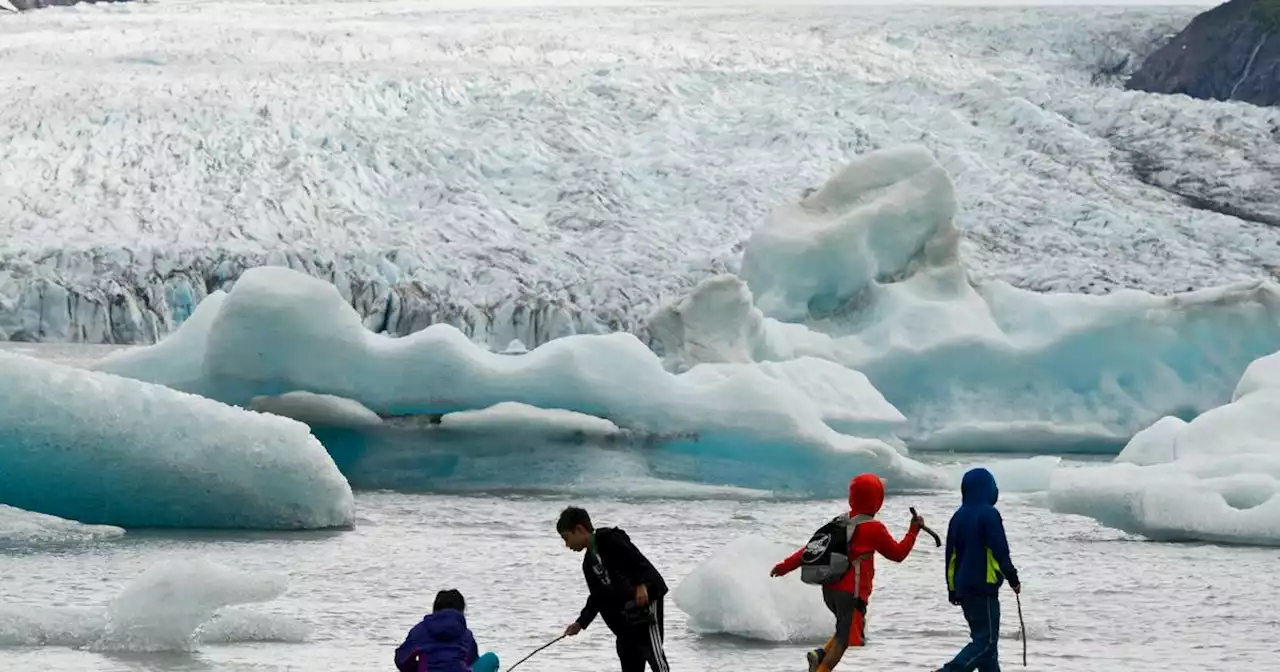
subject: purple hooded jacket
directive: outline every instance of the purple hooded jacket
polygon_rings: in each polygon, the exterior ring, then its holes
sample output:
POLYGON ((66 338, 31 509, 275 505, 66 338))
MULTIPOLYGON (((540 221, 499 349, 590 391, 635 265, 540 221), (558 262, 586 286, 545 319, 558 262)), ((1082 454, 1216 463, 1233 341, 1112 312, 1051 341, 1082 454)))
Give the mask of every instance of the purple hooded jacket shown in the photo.
POLYGON ((422 621, 411 629, 404 642, 395 652, 395 662, 399 672, 470 672, 478 656, 478 648, 473 635, 467 627, 465 616, 457 610, 445 609, 425 616, 422 621))

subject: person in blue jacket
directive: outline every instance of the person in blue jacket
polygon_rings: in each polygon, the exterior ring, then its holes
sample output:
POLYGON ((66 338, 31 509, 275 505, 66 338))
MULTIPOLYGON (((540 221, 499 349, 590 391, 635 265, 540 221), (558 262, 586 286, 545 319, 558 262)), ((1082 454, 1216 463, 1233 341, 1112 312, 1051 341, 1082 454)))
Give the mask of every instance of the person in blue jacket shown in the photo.
POLYGON ((998 487, 992 474, 984 468, 974 468, 963 476, 961 487, 962 503, 951 518, 947 533, 945 553, 946 573, 949 602, 961 607, 970 630, 971 641, 938 672, 999 672, 998 647, 1000 618, 999 589, 1006 579, 1014 593, 1020 593, 1020 582, 1011 558, 1001 514, 995 506, 998 498, 998 487))
POLYGON ((399 672, 497 672, 499 659, 491 652, 480 656, 475 638, 467 626, 465 615, 465 599, 458 590, 443 590, 438 593, 433 604, 433 612, 427 615, 411 629, 405 640, 395 651, 395 663, 399 672))

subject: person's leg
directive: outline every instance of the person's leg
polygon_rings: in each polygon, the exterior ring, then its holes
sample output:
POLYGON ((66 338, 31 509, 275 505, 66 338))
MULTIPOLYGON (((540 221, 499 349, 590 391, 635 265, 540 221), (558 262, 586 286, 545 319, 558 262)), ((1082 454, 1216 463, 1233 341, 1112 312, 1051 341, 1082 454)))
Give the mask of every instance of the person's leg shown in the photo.
POLYGON ((998 648, 1001 611, 998 596, 993 596, 988 599, 989 636, 990 646, 983 657, 978 661, 977 668, 978 672, 999 672, 1000 668, 999 663, 998 648))
POLYGON ((637 628, 636 639, 652 672, 670 672, 664 648, 663 608, 661 600, 657 600, 650 604, 654 620, 649 626, 637 628))
POLYGON ((479 657, 473 665, 472 672, 497 672, 499 668, 499 659, 497 655, 491 652, 487 652, 479 657))
POLYGON ((971 672, 979 668, 980 664, 997 665, 990 668, 993 672, 998 670, 997 656, 999 628, 999 604, 996 596, 977 596, 961 600, 962 611, 970 629, 971 640, 955 657, 941 669, 945 672, 971 672))
POLYGON ((836 615, 836 632, 830 647, 825 650, 825 654, 816 668, 817 672, 829 672, 835 669, 849 646, 862 646, 864 641, 865 603, 850 593, 832 591, 830 598, 835 607, 836 615))
POLYGON ((635 636, 630 633, 625 633, 617 635, 616 642, 616 649, 620 664, 621 672, 644 672, 646 662, 645 653, 640 647, 635 636))
MULTIPOLYGON (((823 646, 806 652, 806 659, 808 664, 809 672, 815 672, 827 654, 836 643, 836 636, 829 638, 823 646)), ((838 619, 839 613, 836 592, 831 587, 823 586, 822 591, 823 600, 829 611, 838 619)), ((840 631, 838 622, 835 630, 840 631)))

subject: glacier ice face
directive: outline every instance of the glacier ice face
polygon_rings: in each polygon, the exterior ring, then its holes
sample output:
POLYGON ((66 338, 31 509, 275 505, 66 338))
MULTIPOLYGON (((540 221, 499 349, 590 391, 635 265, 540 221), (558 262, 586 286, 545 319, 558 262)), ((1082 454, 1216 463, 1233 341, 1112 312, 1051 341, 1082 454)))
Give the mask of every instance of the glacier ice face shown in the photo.
POLYGON ((942 482, 939 472, 904 458, 884 441, 847 435, 833 430, 824 420, 873 423, 900 419, 867 381, 855 372, 835 372, 826 362, 798 361, 766 366, 722 364, 676 376, 664 370, 658 357, 629 333, 563 337, 518 356, 497 354, 479 347, 451 326, 436 325, 397 340, 368 330, 333 285, 289 269, 265 267, 247 270, 212 315, 185 324, 172 338, 183 344, 204 342, 203 352, 165 344, 119 352, 95 363, 95 369, 166 385, 236 405, 254 398, 300 391, 354 400, 379 415, 425 415, 480 410, 505 401, 602 417, 626 430, 676 438, 665 442, 664 450, 705 458, 708 465, 714 456, 782 469, 809 467, 801 455, 838 460, 845 468, 878 472, 894 487, 921 487, 942 482), (834 399, 845 403, 867 396, 848 408, 816 403, 809 393, 840 394, 834 399), (201 358, 200 376, 191 377, 193 357, 201 358))
POLYGON ((721 547, 685 577, 673 592, 674 603, 687 615, 690 630, 700 633, 733 635, 745 638, 773 642, 822 642, 830 635, 831 616, 822 600, 821 591, 801 583, 797 573, 779 578, 769 577, 771 565, 794 552, 794 548, 758 537, 743 537, 721 547))
POLYGON ((1089 516, 1110 527, 1158 540, 1179 541, 1193 540, 1280 546, 1280 437, 1280 352, 1256 360, 1248 368, 1231 403, 1210 410, 1189 422, 1167 416, 1135 436, 1111 465, 1058 471, 1052 477, 1048 504, 1055 511, 1089 516))
POLYGON ((738 265, 737 243, 770 208, 821 182, 852 154, 914 142, 927 145, 957 184, 960 227, 975 276, 1027 288, 1099 292, 1134 286, 1160 293, 1248 278, 1280 264, 1280 230, 1189 206, 1176 192, 1275 213, 1278 111, 1131 93, 1091 83, 1100 63, 1140 54, 1150 35, 1178 31, 1198 10, 909 8, 723 7, 713 17, 701 8, 670 5, 662 16, 629 6, 608 13, 642 20, 603 20, 599 11, 520 7, 440 13, 438 3, 319 3, 249 8, 235 4, 141 5, 119 13, 88 6, 4 22, 10 70, 42 74, 11 81, 0 127, 0 338, 146 344, 175 329, 204 297, 228 288, 245 268, 284 265, 334 283, 370 328, 399 336, 444 322, 496 350, 516 337, 531 348, 562 334, 628 330, 644 340, 644 316, 663 300, 738 265), (365 29, 334 40, 332 18, 359 22, 365 29), (237 53, 270 54, 263 68, 246 68, 237 53), (68 39, 92 21, 95 40, 68 39), (653 49, 653 34, 671 48, 653 49))
POLYGON ((26 546, 35 544, 89 541, 115 538, 123 535, 125 531, 118 527, 103 525, 88 525, 74 521, 24 510, 0 504, 0 547, 11 546, 26 546))
POLYGON ((1058 450, 1066 452, 1116 452, 1134 432, 1165 414, 1192 414, 1223 403, 1247 362, 1280 346, 1280 291, 1275 283, 1257 281, 1164 297, 1131 290, 1100 296, 1027 292, 1000 281, 975 282, 959 258, 953 186, 945 171, 921 148, 876 151, 857 159, 797 205, 784 205, 763 222, 747 244, 741 277, 721 276, 701 283, 692 294, 661 308, 651 319, 651 331, 669 369, 679 371, 703 362, 790 361, 805 357, 825 359, 862 372, 907 421, 897 434, 913 447, 964 450, 1058 450))
POLYGON ((349 526, 354 520, 354 500, 349 486, 321 444, 309 434, 306 426, 288 419, 247 411, 155 385, 0 352, 0 479, 0 501, 16 507, 84 522, 133 527, 186 527, 287 529, 349 526))

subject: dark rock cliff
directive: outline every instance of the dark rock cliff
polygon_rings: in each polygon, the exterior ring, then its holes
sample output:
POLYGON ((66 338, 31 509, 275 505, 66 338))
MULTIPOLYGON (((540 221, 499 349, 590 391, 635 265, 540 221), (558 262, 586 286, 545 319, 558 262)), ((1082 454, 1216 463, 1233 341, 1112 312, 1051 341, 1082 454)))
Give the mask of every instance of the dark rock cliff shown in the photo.
POLYGON ((1126 84, 1127 88, 1155 93, 1182 94, 1201 99, 1236 100, 1263 106, 1280 106, 1280 0, 1232 0, 1198 16, 1170 42, 1150 55, 1126 84))

